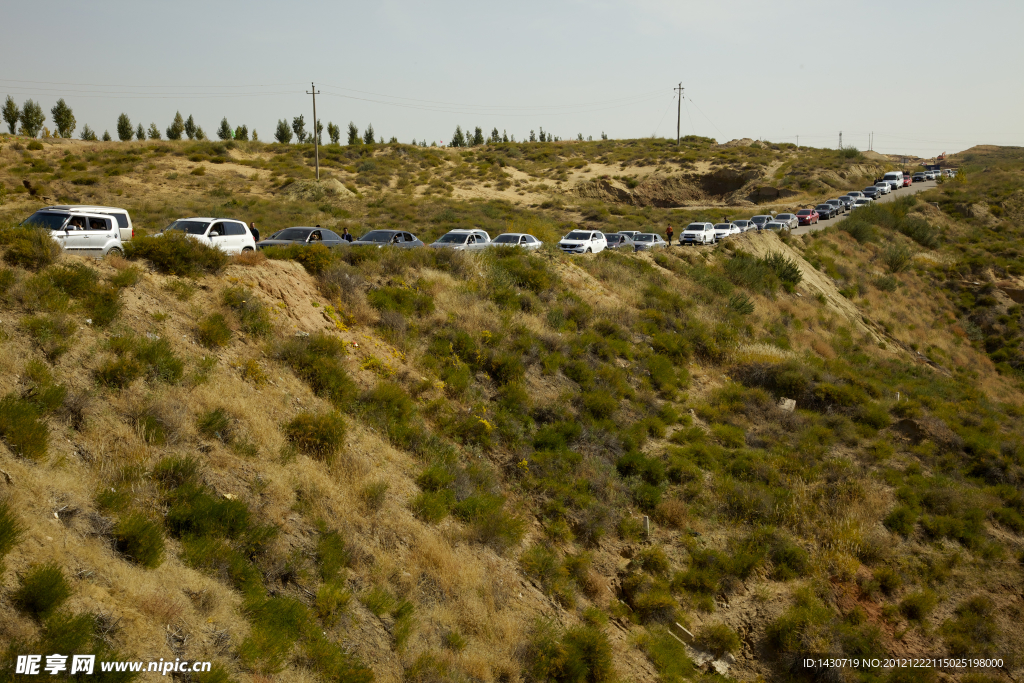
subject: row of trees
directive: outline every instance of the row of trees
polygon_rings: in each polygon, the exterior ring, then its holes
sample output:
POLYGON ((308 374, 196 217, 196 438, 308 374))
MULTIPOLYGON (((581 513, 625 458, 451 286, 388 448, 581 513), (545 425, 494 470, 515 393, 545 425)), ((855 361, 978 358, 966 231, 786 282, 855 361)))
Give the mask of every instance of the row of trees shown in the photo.
MULTIPOLYGON (((20 108, 9 94, 1 111, 12 135, 18 132, 29 137, 37 137, 42 130, 49 136, 49 131, 44 128, 46 118, 41 105, 29 99, 20 108)), ((301 144, 314 139, 321 145, 324 126, 320 120, 315 123, 315 132, 307 132, 304 114, 293 118, 290 126, 287 119, 279 120, 274 135, 278 143, 289 144, 294 138, 301 144)), ((515 137, 493 128, 489 137, 485 139, 482 128, 477 126, 472 133, 458 125, 449 143, 449 147, 470 147, 490 143, 515 142, 515 137)), ((116 131, 120 141, 155 139, 163 138, 160 129, 152 122, 147 130, 140 122, 135 128, 125 112, 117 118, 116 131)), ((204 140, 206 135, 201 126, 197 125, 192 115, 185 120, 179 111, 164 132, 168 140, 180 140, 183 136, 189 139, 204 140)), ((72 110, 61 98, 51 110, 56 137, 71 138, 78 124, 72 110)), ((349 122, 347 132, 347 145, 384 143, 383 135, 377 138, 371 123, 361 135, 354 123, 349 122)), ((250 135, 246 124, 232 128, 225 116, 215 134, 222 140, 250 140, 250 135)), ((539 136, 531 129, 528 138, 530 142, 554 142, 562 139, 539 128, 539 136)), ((327 130, 331 144, 340 144, 342 130, 338 125, 328 121, 327 130)), ((85 123, 79 136, 85 141, 102 139, 85 123)), ((107 142, 113 138, 106 130, 101 138, 107 142)), ((414 138, 412 145, 427 146, 426 140, 418 142, 414 138)), ((253 129, 252 140, 258 140, 258 133, 253 129)), ((578 142, 584 139, 581 132, 577 137, 578 142)), ((607 140, 607 135, 603 131, 600 138, 607 140)), ((389 142, 398 142, 393 136, 389 142)))

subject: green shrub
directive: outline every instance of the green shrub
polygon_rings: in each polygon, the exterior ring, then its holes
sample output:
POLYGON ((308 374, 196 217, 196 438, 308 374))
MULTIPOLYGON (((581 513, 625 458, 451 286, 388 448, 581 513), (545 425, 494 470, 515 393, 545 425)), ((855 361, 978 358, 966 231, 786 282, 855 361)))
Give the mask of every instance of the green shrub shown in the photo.
POLYGON ((448 516, 454 501, 454 496, 451 491, 424 491, 414 497, 410 504, 410 508, 418 518, 426 522, 434 524, 438 523, 448 516))
POLYGON ((333 579, 322 584, 317 591, 314 603, 318 616, 325 626, 331 627, 337 623, 338 617, 348 609, 352 595, 345 587, 342 581, 333 579))
POLYGON ((234 311, 239 319, 241 329, 249 335, 259 338, 267 337, 273 330, 273 326, 268 309, 251 290, 241 286, 232 286, 225 289, 222 294, 222 301, 234 311))
POLYGON ((855 217, 851 217, 840 223, 841 229, 845 231, 858 242, 862 244, 871 241, 877 241, 878 234, 876 228, 871 224, 855 217))
POLYGON ((934 608, 937 602, 935 594, 927 590, 912 593, 906 596, 899 604, 899 611, 910 621, 916 621, 920 622, 924 621, 934 608))
POLYGON ((239 657, 244 663, 255 671, 264 675, 274 674, 283 670, 292 652, 295 645, 311 621, 311 616, 305 606, 293 598, 285 597, 273 597, 250 607, 248 616, 251 624, 250 634, 238 648, 239 657))
POLYGON ((898 506, 884 518, 883 523, 889 530, 902 536, 907 537, 912 534, 917 520, 917 514, 910 508, 906 506, 898 506))
POLYGON ((461 652, 465 649, 467 642, 465 638, 455 630, 449 630, 442 638, 442 643, 445 648, 457 653, 461 652))
POLYGON ((591 625, 578 626, 561 633, 551 622, 537 622, 526 644, 523 661, 527 662, 530 679, 537 681, 556 681, 560 683, 610 683, 615 677, 611 645, 606 634, 600 629, 591 625))
POLYGON ((261 595, 263 590, 261 572, 249 562, 243 554, 222 539, 203 537, 188 537, 183 540, 182 545, 183 550, 182 559, 190 567, 205 570, 216 576, 225 577, 230 585, 247 596, 254 597, 261 595))
POLYGON ((739 636, 734 630, 724 623, 717 623, 703 625, 695 635, 695 641, 702 649, 713 654, 716 658, 720 658, 727 654, 735 654, 739 652, 741 642, 739 636))
POLYGON ((130 266, 120 271, 109 280, 113 287, 119 289, 131 287, 138 283, 141 278, 142 272, 137 266, 130 266))
POLYGON ((287 439, 300 451, 312 457, 329 463, 334 461, 344 444, 346 432, 346 425, 340 414, 332 411, 328 413, 301 413, 284 426, 284 432, 287 439))
POLYGON ((232 333, 224 316, 219 313, 213 313, 200 320, 197 326, 196 331, 197 338, 204 347, 211 349, 223 347, 227 345, 231 339, 232 333))
POLYGON ((144 236, 133 239, 124 245, 126 257, 130 259, 145 259, 151 262, 158 271, 165 274, 192 277, 207 273, 212 274, 221 271, 228 262, 228 257, 223 251, 187 237, 182 231, 169 231, 157 236, 144 236))
POLYGON ((24 526, 18 517, 14 512, 10 503, 8 500, 0 500, 0 571, 3 571, 3 561, 6 555, 20 542, 25 530, 24 526))
POLYGON ((164 541, 160 526, 141 515, 132 515, 119 521, 113 532, 114 543, 117 550, 135 563, 148 568, 154 568, 160 565, 163 559, 164 549, 164 541))
POLYGON ((980 656, 994 654, 1000 632, 999 626, 995 618, 996 610, 992 599, 984 595, 978 595, 965 600, 955 609, 953 618, 944 622, 940 630, 944 637, 950 653, 957 656, 980 656))
POLYGON ((169 342, 165 338, 149 339, 136 338, 129 335, 120 335, 108 339, 108 345, 118 357, 102 364, 96 371, 97 380, 102 384, 118 388, 126 387, 139 377, 144 376, 151 380, 175 383, 180 381, 184 372, 184 364, 174 354, 169 342))
POLYGON ((434 308, 433 298, 428 294, 420 293, 410 289, 398 287, 384 287, 369 291, 366 298, 372 307, 382 312, 397 312, 407 316, 422 315, 432 312, 434 308))
POLYGON ((307 337, 289 339, 279 346, 275 354, 277 358, 289 365, 298 376, 309 384, 310 388, 319 396, 327 399, 338 408, 348 408, 351 401, 356 395, 358 389, 342 365, 341 358, 345 355, 344 343, 341 339, 322 333, 316 333, 307 337))
POLYGON ((728 448, 742 448, 746 443, 746 439, 744 430, 736 426, 721 424, 716 424, 711 427, 711 432, 714 438, 722 445, 728 448))
POLYGON ((891 293, 891 292, 895 292, 899 285, 899 280, 891 275, 880 277, 874 280, 874 286, 879 290, 891 293))
POLYGON ((326 526, 321 523, 319 527, 319 534, 316 544, 316 557, 319 567, 319 572, 322 580, 326 582, 337 579, 342 570, 352 564, 352 554, 340 533, 335 530, 328 530, 326 526))
POLYGON ((154 467, 150 477, 166 490, 171 490, 186 484, 194 484, 198 481, 199 467, 199 460, 191 456, 171 456, 160 460, 154 467))
POLYGON ((769 645, 777 652, 799 652, 804 648, 804 633, 813 633, 832 620, 833 614, 809 589, 803 588, 795 593, 793 605, 774 621, 769 624, 766 630, 766 638, 769 645))
POLYGON ((0 244, 7 246, 4 259, 7 264, 33 270, 39 270, 53 264, 61 254, 62 248, 50 235, 48 230, 30 227, 17 227, 0 230, 0 244))
POLYGON ((225 443, 230 443, 233 438, 233 420, 229 413, 222 408, 217 408, 199 416, 196 423, 197 428, 200 434, 208 438, 213 438, 225 443))
POLYGON ((45 315, 25 318, 22 322, 22 326, 50 362, 54 362, 68 350, 70 343, 77 328, 77 324, 71 319, 65 316, 45 315))
POLYGON ((54 562, 41 565, 34 565, 24 574, 19 577, 19 586, 11 595, 11 602, 22 612, 37 619, 43 619, 57 609, 71 596, 72 590, 59 565, 54 562))
POLYGON ((380 617, 394 609, 399 604, 394 596, 384 588, 379 587, 375 587, 359 596, 360 602, 372 613, 376 616, 380 617))
POLYGON ((905 246, 897 244, 890 244, 882 251, 882 261, 889 270, 894 274, 902 272, 907 269, 913 257, 913 253, 905 246))
POLYGON ((367 508, 371 511, 376 512, 382 508, 386 498, 386 494, 390 487, 388 483, 384 481, 378 481, 364 486, 360 492, 360 496, 367 508))
POLYGON ((735 283, 758 293, 771 294, 779 287, 779 280, 771 266, 762 260, 738 250, 731 259, 725 263, 724 267, 727 275, 735 283))
POLYGON ((42 420, 37 406, 15 394, 9 394, 0 400, 0 437, 15 456, 36 460, 46 456, 49 444, 49 431, 46 423, 42 420))

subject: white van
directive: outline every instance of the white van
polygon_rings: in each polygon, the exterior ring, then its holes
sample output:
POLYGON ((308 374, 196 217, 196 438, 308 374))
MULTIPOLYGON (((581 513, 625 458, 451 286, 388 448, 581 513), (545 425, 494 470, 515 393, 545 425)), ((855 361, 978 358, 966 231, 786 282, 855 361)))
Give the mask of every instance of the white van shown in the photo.
POLYGON ((904 184, 904 174, 900 171, 892 171, 884 174, 882 181, 891 185, 893 190, 896 190, 902 188, 904 184))
POLYGON ((78 212, 84 212, 111 216, 115 219, 119 229, 121 241, 124 242, 128 241, 134 237, 134 229, 131 219, 127 210, 122 208, 88 205, 56 205, 45 208, 45 210, 52 210, 78 212))
POLYGON ((117 221, 112 215, 88 211, 68 210, 57 207, 50 207, 37 211, 20 224, 24 226, 43 228, 49 230, 52 238, 69 254, 102 258, 112 253, 118 255, 123 255, 123 246, 117 221))
POLYGON ((244 222, 235 220, 210 217, 194 217, 175 221, 162 231, 160 235, 166 234, 170 231, 182 231, 190 238, 219 249, 229 254, 238 254, 255 251, 256 245, 255 240, 248 227, 244 222))

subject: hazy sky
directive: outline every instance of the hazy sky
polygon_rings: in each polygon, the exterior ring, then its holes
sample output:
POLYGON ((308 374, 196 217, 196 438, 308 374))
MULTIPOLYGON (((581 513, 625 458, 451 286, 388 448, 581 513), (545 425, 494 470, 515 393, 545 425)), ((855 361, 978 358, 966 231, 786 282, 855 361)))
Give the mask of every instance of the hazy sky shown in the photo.
POLYGON ((1024 1, 996 0, 862 3, 799 0, 694 2, 686 0, 473 2, 378 0, 371 2, 229 2, 180 0, 174 3, 103 0, 69 2, 40 0, 6 4, 0 12, 0 95, 40 101, 47 112, 60 96, 73 107, 78 123, 115 135, 117 114, 127 112, 134 124, 156 122, 162 132, 177 110, 194 116, 212 138, 222 116, 270 140, 277 120, 304 114, 310 129, 312 99, 304 93, 313 80, 321 91, 316 109, 322 122, 372 124, 379 136, 447 142, 457 125, 504 130, 520 139, 541 128, 564 138, 605 133, 614 138, 675 135, 676 109, 673 88, 679 81, 686 87, 681 131, 725 140, 747 137, 835 148, 840 130, 845 144, 864 149, 873 130, 876 151, 927 156, 980 144, 1024 145, 1024 52, 1018 35, 1024 23, 1024 1))

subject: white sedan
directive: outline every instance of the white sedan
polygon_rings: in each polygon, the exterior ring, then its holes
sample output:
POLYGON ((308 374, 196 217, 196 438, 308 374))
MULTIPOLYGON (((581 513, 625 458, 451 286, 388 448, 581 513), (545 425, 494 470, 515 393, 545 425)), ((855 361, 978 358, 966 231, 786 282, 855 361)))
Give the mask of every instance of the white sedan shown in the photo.
POLYGON ((519 247, 529 250, 534 250, 538 249, 542 246, 542 242, 533 236, 525 233, 506 233, 497 236, 486 245, 489 247, 519 247))
POLYGON ((716 242, 730 236, 739 234, 743 232, 741 228, 733 223, 719 223, 714 226, 715 231, 714 238, 716 242))

